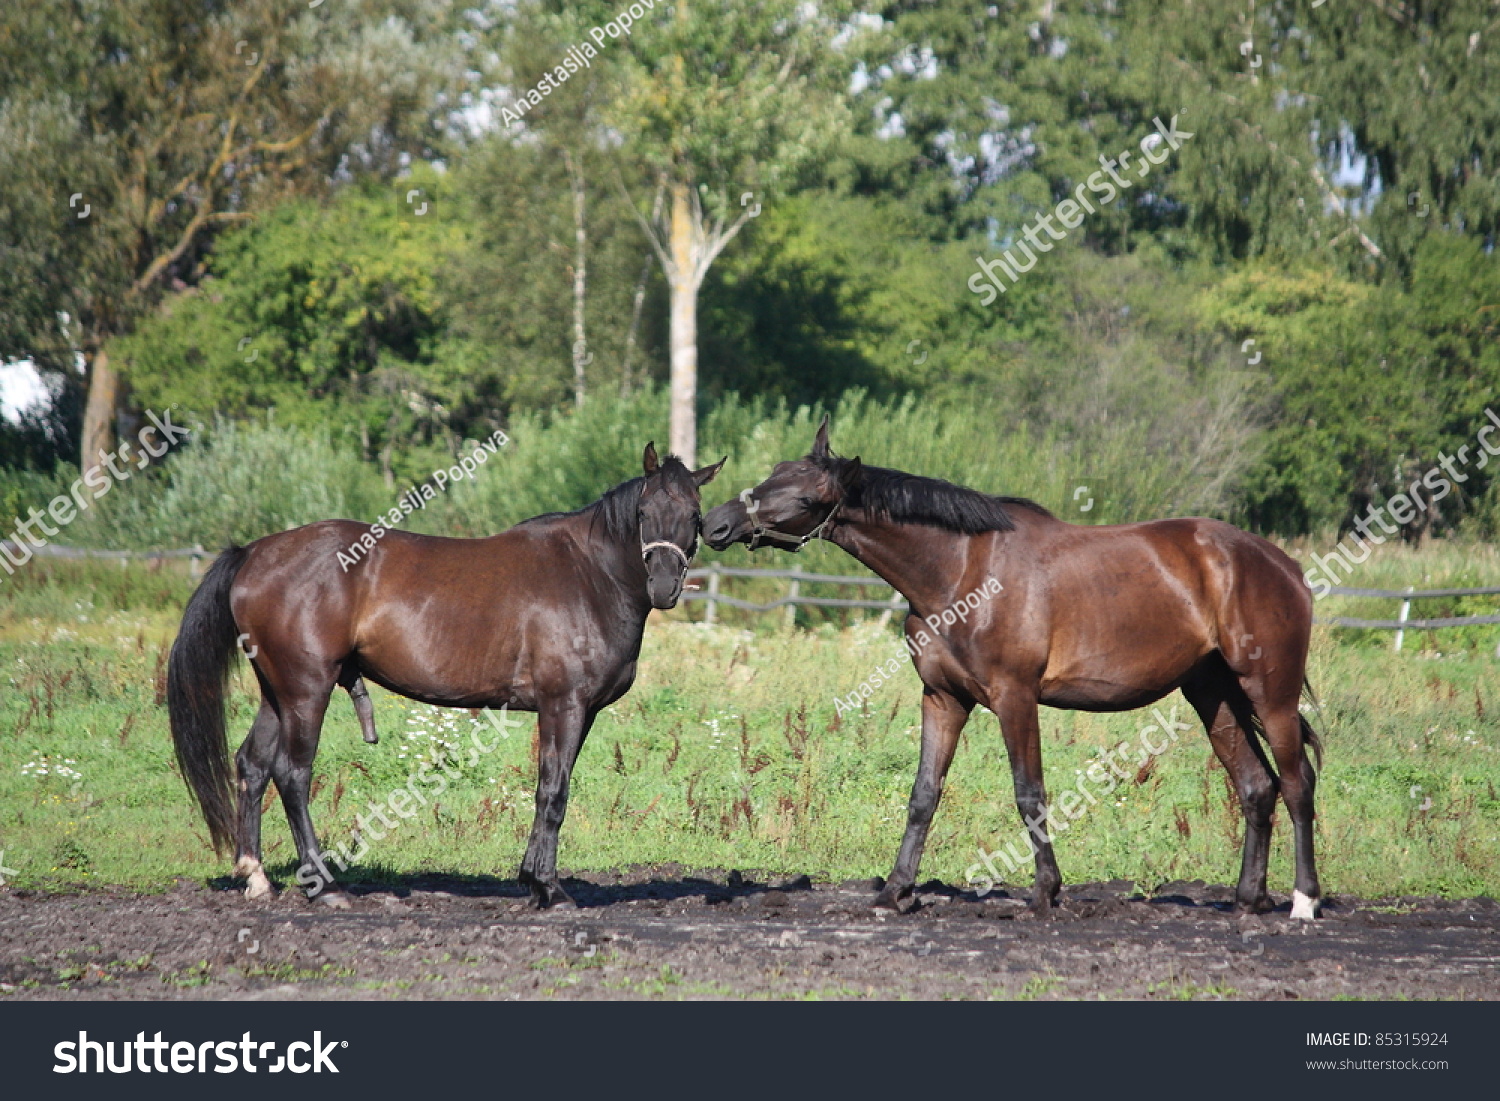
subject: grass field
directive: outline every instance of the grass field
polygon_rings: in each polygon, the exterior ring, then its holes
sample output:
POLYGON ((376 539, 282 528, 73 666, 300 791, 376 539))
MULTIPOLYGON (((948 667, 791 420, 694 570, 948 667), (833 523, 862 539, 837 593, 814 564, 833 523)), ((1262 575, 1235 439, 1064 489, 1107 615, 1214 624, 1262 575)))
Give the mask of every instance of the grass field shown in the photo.
MULTIPOLYGON (((712 628, 688 620, 701 606, 651 621, 636 688, 600 718, 580 758, 559 863, 572 873, 657 862, 839 878, 885 874, 896 851, 917 756, 919 682, 908 663, 855 714, 836 715, 834 704, 896 650, 895 633, 874 620, 788 629, 779 615, 712 628)), ((192 582, 172 568, 36 561, 0 586, 0 654, 7 690, 0 697, 0 850, 8 881, 23 888, 105 883, 162 890, 178 875, 202 879, 227 875, 175 770, 163 701, 166 654, 192 582)), ((1364 896, 1500 894, 1500 633, 1491 627, 1410 636, 1402 654, 1391 653, 1389 633, 1318 631, 1309 671, 1321 698, 1326 761, 1318 789, 1318 844, 1325 892, 1364 896)), ((1176 694, 1160 705, 1194 727, 1072 823, 1057 843, 1068 882, 1125 878, 1150 886, 1173 878, 1234 882, 1242 820, 1189 708, 1176 694)), ((525 726, 462 769, 462 778, 377 844, 346 878, 371 882, 422 871, 512 877, 531 826, 534 717, 523 715, 525 726)), ((381 743, 364 745, 347 695, 337 693, 324 731, 312 808, 325 848, 348 840, 356 816, 449 744, 490 726, 465 712, 432 709, 373 689, 381 743)), ((1008 767, 994 717, 979 709, 965 733, 927 849, 922 875, 962 884, 978 852, 1019 836, 1008 767)), ((1042 709, 1044 756, 1054 799, 1105 747, 1138 739, 1149 712, 1105 716, 1042 709)), ((1394 550, 1367 565, 1353 584, 1387 587, 1493 583, 1500 571, 1492 548, 1412 552, 1394 550)), ((278 807, 266 816, 266 856, 273 878, 289 883, 295 854, 278 807)), ((232 745, 244 734, 258 700, 243 665, 232 692, 232 745)), ((1270 873, 1272 890, 1291 889, 1291 841, 1281 812, 1270 873)), ((1328 599, 1318 613, 1393 615, 1393 606, 1328 599)), ((1455 614, 1452 603, 1438 601, 1414 614, 1455 614)))

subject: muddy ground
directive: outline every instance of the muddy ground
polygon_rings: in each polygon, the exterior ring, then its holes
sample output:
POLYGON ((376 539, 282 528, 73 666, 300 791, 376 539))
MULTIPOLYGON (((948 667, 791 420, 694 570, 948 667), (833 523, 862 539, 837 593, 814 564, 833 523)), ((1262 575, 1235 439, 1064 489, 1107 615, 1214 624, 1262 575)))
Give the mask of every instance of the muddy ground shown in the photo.
POLYGON ((1332 899, 1315 925, 1289 921, 1287 899, 1271 914, 1246 917, 1230 913, 1231 888, 1172 882, 1143 895, 1130 882, 1068 886, 1055 917, 1037 921, 1019 898, 998 891, 983 900, 935 882, 925 885, 911 914, 872 910, 873 883, 811 884, 804 879, 769 883, 741 873, 697 872, 666 866, 566 880, 580 908, 537 913, 512 880, 431 877, 353 888, 353 909, 336 912, 285 889, 272 901, 249 903, 229 880, 207 885, 182 881, 163 895, 100 890, 53 893, 0 889, 0 999, 276 999, 993 998, 1500 999, 1500 905, 1489 899, 1332 899))

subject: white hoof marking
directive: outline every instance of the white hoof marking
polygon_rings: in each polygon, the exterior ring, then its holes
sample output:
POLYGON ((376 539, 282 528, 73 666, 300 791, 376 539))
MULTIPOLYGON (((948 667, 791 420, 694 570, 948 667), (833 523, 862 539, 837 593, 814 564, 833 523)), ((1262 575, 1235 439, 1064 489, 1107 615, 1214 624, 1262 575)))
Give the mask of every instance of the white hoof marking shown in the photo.
POLYGON ((1311 921, 1317 918, 1318 901, 1305 895, 1301 891, 1294 890, 1291 913, 1291 919, 1296 920, 1304 920, 1311 921))
POLYGON ((249 856, 241 856, 235 865, 234 874, 247 879, 246 898, 252 901, 273 895, 273 888, 259 861, 249 856))

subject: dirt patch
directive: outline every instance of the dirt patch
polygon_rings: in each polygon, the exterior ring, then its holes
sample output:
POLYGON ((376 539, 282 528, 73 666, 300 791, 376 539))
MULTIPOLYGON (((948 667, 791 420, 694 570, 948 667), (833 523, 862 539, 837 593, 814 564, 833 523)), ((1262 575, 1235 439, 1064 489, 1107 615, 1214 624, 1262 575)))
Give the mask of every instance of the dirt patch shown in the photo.
POLYGON ((736 872, 695 872, 666 865, 566 880, 580 909, 537 913, 512 880, 428 876, 353 888, 354 908, 336 912, 284 890, 273 900, 251 904, 226 881, 207 886, 180 880, 169 893, 0 891, 0 996, 7 999, 738 998, 748 997, 991 998, 1500 999, 1500 907, 1491 899, 1331 899, 1317 924, 1290 922, 1286 899, 1275 913, 1247 918, 1230 913, 1231 888, 1200 883, 1168 883, 1144 896, 1126 881, 1068 887, 1054 918, 1037 921, 1018 898, 998 892, 983 899, 934 881, 922 886, 915 911, 900 915, 872 909, 873 883, 812 884, 805 879, 769 882, 736 872))

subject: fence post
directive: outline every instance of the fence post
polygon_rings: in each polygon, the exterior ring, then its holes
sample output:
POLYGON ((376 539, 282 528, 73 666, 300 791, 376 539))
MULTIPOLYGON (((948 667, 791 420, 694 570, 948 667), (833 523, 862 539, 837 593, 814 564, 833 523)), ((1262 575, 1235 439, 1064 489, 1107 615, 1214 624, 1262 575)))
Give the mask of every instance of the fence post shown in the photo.
MULTIPOLYGON (((1410 596, 1402 602, 1398 618, 1398 622, 1403 625, 1397 629, 1394 642, 1394 650, 1397 652, 1401 651, 1404 637, 1404 624, 1408 621, 1411 605, 1410 596)), ((1409 586, 1406 591, 1409 595, 1414 591, 1414 587, 1409 586)))
POLYGON ((193 553, 190 558, 190 577, 195 579, 199 577, 202 571, 202 559, 205 554, 204 548, 196 543, 192 549, 193 553))
POLYGON ((704 623, 712 625, 716 622, 716 600, 719 590, 719 568, 717 563, 712 563, 709 568, 707 606, 704 623))
POLYGON ((790 629, 795 627, 797 601, 800 595, 800 579, 794 571, 789 585, 788 602, 786 606, 785 617, 786 626, 790 629))
POLYGON ((888 608, 882 612, 879 622, 880 628, 885 628, 890 622, 895 611, 900 609, 905 599, 899 591, 893 589, 893 594, 888 608))

